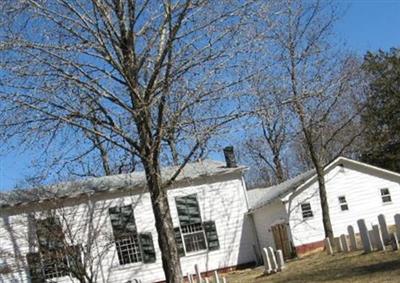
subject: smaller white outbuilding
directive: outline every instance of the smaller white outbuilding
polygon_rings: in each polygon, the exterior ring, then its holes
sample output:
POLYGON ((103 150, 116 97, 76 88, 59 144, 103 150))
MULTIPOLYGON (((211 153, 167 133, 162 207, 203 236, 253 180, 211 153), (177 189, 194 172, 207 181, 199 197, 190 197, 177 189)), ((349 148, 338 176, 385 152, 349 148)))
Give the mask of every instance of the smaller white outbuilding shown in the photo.
MULTIPOLYGON (((319 192, 315 171, 310 170, 280 184, 271 187, 249 190, 248 195, 250 207, 249 215, 253 218, 259 247, 273 246, 278 249, 282 249, 286 258, 305 253, 311 250, 322 247, 325 236, 322 219, 322 215, 319 192)), ((373 224, 378 224, 377 216, 381 214, 385 216, 388 225, 394 224, 394 215, 400 212, 400 174, 342 157, 340 157, 325 167, 325 180, 329 210, 333 231, 335 237, 346 234, 348 225, 352 225, 358 234, 357 219, 364 219, 370 229, 373 224)))

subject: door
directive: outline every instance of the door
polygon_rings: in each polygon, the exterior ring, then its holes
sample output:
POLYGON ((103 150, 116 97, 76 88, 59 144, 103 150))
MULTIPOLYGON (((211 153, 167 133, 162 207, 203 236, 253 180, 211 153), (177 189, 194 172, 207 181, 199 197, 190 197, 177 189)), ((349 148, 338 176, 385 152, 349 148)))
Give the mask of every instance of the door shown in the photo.
POLYGON ((278 249, 282 250, 284 258, 287 259, 292 258, 294 249, 293 250, 292 245, 288 235, 287 226, 288 225, 283 223, 281 224, 277 224, 271 227, 271 231, 272 231, 276 247, 278 249))

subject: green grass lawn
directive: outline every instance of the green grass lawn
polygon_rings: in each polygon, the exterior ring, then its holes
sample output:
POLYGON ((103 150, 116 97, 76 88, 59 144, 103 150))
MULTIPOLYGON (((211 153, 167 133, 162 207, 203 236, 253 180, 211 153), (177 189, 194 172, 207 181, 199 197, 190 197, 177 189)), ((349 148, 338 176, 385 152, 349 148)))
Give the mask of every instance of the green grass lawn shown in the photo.
POLYGON ((292 260, 286 264, 286 269, 281 272, 267 276, 263 274, 263 267, 235 271, 225 274, 228 283, 241 282, 239 283, 252 282, 262 282, 285 283, 293 282, 297 283, 304 282, 349 282, 353 283, 364 282, 400 282, 400 252, 386 251, 388 252, 376 252, 368 254, 362 254, 362 252, 341 253, 333 256, 329 256, 324 253, 318 253, 299 259, 292 260))

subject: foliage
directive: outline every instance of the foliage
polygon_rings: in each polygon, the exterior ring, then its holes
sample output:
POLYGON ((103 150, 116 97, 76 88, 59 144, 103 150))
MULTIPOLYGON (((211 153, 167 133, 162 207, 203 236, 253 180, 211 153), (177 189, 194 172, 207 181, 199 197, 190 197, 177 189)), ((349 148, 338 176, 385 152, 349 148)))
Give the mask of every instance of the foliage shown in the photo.
POLYGON ((400 171, 400 73, 400 49, 393 48, 389 51, 379 51, 375 53, 369 52, 365 55, 363 68, 366 73, 368 81, 368 86, 366 109, 362 117, 362 121, 367 130, 364 135, 365 143, 364 148, 361 153, 361 156, 364 161, 398 172, 400 171))

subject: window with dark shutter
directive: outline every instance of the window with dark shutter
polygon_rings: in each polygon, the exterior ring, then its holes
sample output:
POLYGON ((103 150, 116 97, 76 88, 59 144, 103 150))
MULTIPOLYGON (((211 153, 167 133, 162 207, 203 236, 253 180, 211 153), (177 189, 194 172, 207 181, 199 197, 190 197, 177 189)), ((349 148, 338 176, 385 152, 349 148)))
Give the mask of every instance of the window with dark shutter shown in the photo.
POLYGON ((152 234, 150 233, 141 233, 140 235, 139 233, 140 244, 142 249, 143 257, 143 262, 146 263, 152 263, 156 261, 156 255, 153 243, 152 234))
POLYGON ((76 245, 74 246, 70 246, 66 249, 66 253, 69 267, 69 269, 75 271, 73 272, 80 273, 84 267, 83 268, 82 262, 81 251, 81 247, 80 245, 76 245))
POLYGON ((180 223, 180 229, 175 228, 175 237, 177 242, 180 255, 207 249, 212 250, 218 249, 219 247, 218 237, 216 233, 215 223, 208 222, 202 223, 201 215, 196 193, 182 197, 175 197, 179 221, 180 223), (209 229, 207 234, 206 228, 209 229))
POLYGON ((109 209, 109 213, 115 241, 118 258, 121 265, 138 262, 151 263, 156 261, 156 255, 151 232, 138 234, 134 217, 134 213, 132 205, 126 205, 128 206, 113 207, 109 209))
POLYGON ((29 273, 30 277, 32 283, 41 283, 45 282, 43 273, 42 272, 42 268, 40 254, 38 253, 28 253, 26 256, 29 269, 29 273))
POLYGON ((36 221, 36 233, 38 238, 40 262, 44 279, 49 279, 61 277, 69 275, 69 270, 67 254, 68 245, 67 247, 61 223, 57 217, 51 216, 50 217, 36 221))
POLYGON ((134 218, 133 209, 131 205, 126 205, 128 206, 113 207, 109 209, 110 219, 113 231, 118 258, 121 265, 138 262, 142 261, 142 253, 140 248, 139 239, 137 232, 134 218))
POLYGON ((208 248, 210 251, 219 249, 219 242, 217 233, 216 226, 214 221, 207 221, 203 223, 203 224, 206 236, 208 247, 208 248))

